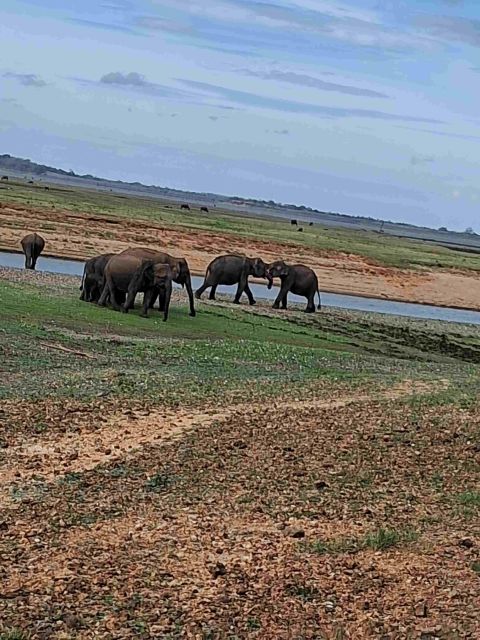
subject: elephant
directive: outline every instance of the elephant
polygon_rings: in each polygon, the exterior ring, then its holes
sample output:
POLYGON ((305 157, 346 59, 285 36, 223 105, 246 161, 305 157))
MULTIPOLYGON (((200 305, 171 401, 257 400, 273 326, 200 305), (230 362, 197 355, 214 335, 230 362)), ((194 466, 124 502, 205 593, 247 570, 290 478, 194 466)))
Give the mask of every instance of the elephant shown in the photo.
POLYGON ((280 291, 273 305, 273 309, 278 309, 281 305, 283 309, 287 309, 287 296, 290 291, 294 294, 307 297, 307 306, 305 310, 307 313, 315 312, 315 294, 318 294, 318 309, 321 310, 321 302, 317 276, 313 270, 306 266, 300 264, 296 265, 288 265, 284 261, 280 260, 267 265, 267 274, 272 278, 279 277, 281 281, 281 286, 280 291))
POLYGON ((181 207, 181 209, 186 210, 190 210, 190 206, 187 204, 182 204, 181 207))
POLYGON ((266 263, 260 258, 250 258, 239 255, 224 255, 216 258, 211 262, 207 268, 204 282, 195 293, 195 297, 199 299, 205 290, 211 286, 209 297, 210 300, 215 300, 215 294, 218 285, 230 285, 239 284, 235 296, 234 303, 239 305, 241 296, 245 292, 251 306, 256 303, 248 283, 248 277, 252 276, 260 278, 268 278, 270 289, 274 281, 266 275, 266 263))
MULTIPOLYGON (((174 282, 186 288, 189 299, 189 304, 190 308, 189 315, 195 317, 196 313, 194 305, 194 298, 191 280, 191 276, 188 264, 185 258, 177 258, 166 253, 143 247, 137 247, 124 250, 120 255, 128 255, 138 257, 144 260, 150 260, 155 263, 164 264, 168 264, 174 273, 173 278, 174 282)), ((150 306, 154 306, 153 305, 157 296, 153 295, 150 306)))
POLYGON ((172 290, 172 282, 174 277, 178 277, 177 265, 171 266, 123 252, 110 258, 104 269, 105 284, 100 298, 98 302, 99 306, 105 306, 109 295, 113 309, 126 313, 133 307, 136 295, 140 292, 144 293, 143 306, 141 316, 147 317, 152 297, 158 295, 160 299, 160 308, 164 315, 163 320, 167 321, 172 290), (126 294, 126 299, 121 305, 118 297, 126 294))
POLYGON ((199 209, 203 212, 208 213, 209 211, 208 207, 204 206, 203 206, 199 209))
POLYGON ((45 240, 41 236, 36 233, 32 233, 25 236, 21 241, 22 248, 25 255, 25 269, 35 270, 37 260, 44 248, 45 244, 45 240))
POLYGON ((81 292, 80 299, 89 302, 98 302, 104 287, 104 271, 108 262, 115 254, 111 253, 107 253, 92 258, 86 261, 80 288, 81 292))

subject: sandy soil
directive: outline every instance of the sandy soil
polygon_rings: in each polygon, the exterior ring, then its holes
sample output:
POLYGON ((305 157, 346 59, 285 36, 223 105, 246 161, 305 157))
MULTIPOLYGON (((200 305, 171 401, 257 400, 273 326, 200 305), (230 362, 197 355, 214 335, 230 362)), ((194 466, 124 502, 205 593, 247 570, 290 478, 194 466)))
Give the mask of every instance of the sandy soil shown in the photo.
POLYGON ((19 241, 27 231, 37 230, 45 237, 47 245, 45 255, 77 259, 83 259, 105 252, 118 252, 132 245, 149 246, 186 257, 193 274, 203 275, 209 262, 219 254, 239 252, 262 256, 267 262, 282 257, 288 262, 309 264, 318 273, 321 290, 332 292, 471 309, 480 309, 480 274, 452 270, 422 271, 403 270, 381 266, 360 256, 302 248, 298 246, 259 240, 246 240, 232 235, 177 228, 172 229, 147 221, 132 221, 121 218, 103 217, 57 210, 28 209, 18 206, 0 206, 0 250, 19 251, 19 241))

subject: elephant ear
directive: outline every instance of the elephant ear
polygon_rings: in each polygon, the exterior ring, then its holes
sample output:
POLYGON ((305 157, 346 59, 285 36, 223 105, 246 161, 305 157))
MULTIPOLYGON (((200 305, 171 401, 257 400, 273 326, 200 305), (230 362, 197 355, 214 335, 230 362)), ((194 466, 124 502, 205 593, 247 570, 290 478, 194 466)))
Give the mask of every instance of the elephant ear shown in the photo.
POLYGON ((279 274, 282 276, 287 276, 289 272, 289 270, 288 266, 284 263, 283 262, 280 266, 279 264, 279 274))
POLYGON ((136 289, 146 285, 149 286, 153 285, 154 279, 154 263, 151 261, 144 261, 134 274, 132 278, 132 282, 136 283, 136 289))

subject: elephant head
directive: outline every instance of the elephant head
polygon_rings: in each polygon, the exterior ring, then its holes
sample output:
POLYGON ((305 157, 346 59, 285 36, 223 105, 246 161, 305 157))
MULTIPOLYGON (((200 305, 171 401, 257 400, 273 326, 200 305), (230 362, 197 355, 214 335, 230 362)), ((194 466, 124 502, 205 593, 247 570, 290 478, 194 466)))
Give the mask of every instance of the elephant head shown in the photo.
POLYGON ((268 286, 269 290, 272 287, 273 281, 267 271, 267 266, 261 258, 254 258, 250 260, 250 275, 259 278, 266 278, 268 281, 268 286))
POLYGON ((173 278, 177 283, 182 285, 182 288, 190 279, 190 273, 189 269, 188 264, 185 258, 180 258, 172 260, 170 264, 172 271, 173 278))
POLYGON ((280 278, 288 276, 289 272, 289 267, 283 260, 279 260, 269 264, 266 269, 267 277, 269 277, 271 282, 272 278, 278 277, 280 278))

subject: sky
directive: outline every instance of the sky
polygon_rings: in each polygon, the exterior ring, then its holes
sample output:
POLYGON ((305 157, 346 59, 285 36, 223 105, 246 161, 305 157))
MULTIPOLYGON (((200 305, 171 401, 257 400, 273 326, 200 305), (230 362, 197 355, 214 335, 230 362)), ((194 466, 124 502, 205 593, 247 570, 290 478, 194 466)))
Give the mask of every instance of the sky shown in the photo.
POLYGON ((120 0, 2 0, 0 7, 0 151, 77 172, 182 189, 243 196, 311 206, 318 209, 461 230, 471 226, 480 233, 480 1, 474 0, 120 0))

